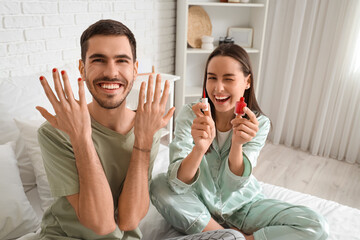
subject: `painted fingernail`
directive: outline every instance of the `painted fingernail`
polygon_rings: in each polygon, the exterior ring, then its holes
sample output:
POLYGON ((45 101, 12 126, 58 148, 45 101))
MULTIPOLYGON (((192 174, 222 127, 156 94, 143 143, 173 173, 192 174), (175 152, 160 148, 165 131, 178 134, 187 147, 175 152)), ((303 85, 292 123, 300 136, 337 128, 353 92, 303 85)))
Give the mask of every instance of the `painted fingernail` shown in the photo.
POLYGON ((78 78, 79 83, 82 79, 80 78, 78 78))
POLYGON ((58 69, 54 68, 51 70, 55 73, 57 70, 58 69))
POLYGON ((64 75, 65 73, 64 69, 63 71, 62 69, 61 74, 64 75))
POLYGON ((44 79, 43 75, 42 77, 41 75, 39 79, 42 81, 44 79))

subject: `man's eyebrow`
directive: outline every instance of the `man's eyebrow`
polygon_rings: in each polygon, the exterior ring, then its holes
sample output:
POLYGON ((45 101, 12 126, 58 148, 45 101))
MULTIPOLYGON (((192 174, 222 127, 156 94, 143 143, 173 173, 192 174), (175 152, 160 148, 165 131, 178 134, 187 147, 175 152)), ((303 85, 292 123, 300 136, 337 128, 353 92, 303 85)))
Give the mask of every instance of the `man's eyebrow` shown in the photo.
POLYGON ((206 73, 209 75, 213 75, 216 76, 216 74, 210 72, 206 73))
POLYGON ((126 54, 120 54, 122 55, 117 55, 113 58, 125 58, 131 60, 133 59, 128 55, 126 54))
MULTIPOLYGON (((95 53, 96 54, 91 54, 93 55, 89 56, 89 59, 96 58, 108 58, 107 56, 103 54, 95 53)), ((132 60, 131 57, 126 54, 119 54, 121 55, 117 55, 113 58, 123 58, 127 59, 132 60)))
POLYGON ((96 54, 91 54, 93 55, 89 56, 90 60, 92 58, 106 58, 106 56, 102 54, 94 53, 96 54))

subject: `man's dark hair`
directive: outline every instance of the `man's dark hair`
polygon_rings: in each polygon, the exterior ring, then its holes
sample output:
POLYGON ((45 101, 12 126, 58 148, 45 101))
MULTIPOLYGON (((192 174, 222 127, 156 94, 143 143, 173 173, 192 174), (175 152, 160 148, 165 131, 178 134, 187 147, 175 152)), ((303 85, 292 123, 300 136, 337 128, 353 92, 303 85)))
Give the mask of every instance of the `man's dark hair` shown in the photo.
POLYGON ((134 36, 130 29, 120 22, 108 19, 104 20, 100 20, 93 24, 88 27, 83 33, 80 39, 81 51, 81 57, 83 62, 85 63, 86 55, 86 53, 88 49, 88 40, 92 37, 96 35, 105 35, 126 36, 128 39, 131 47, 134 63, 136 60, 136 41, 134 36))

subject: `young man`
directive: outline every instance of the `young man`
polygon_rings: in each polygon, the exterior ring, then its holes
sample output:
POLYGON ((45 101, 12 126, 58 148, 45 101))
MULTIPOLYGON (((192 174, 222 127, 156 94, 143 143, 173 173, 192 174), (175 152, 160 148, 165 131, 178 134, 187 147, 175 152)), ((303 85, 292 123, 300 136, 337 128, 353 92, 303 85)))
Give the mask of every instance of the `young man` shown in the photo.
MULTIPOLYGON (((40 239, 138 239, 142 237, 138 224, 148 211, 149 201, 148 181, 151 177, 152 167, 158 151, 160 136, 158 130, 165 126, 173 115, 175 108, 171 108, 165 115, 165 107, 169 91, 169 82, 165 83, 164 92, 161 96, 161 80, 159 74, 156 78, 155 92, 153 92, 153 76, 149 77, 146 100, 145 104, 145 82, 141 85, 137 112, 126 109, 126 98, 137 76, 136 41, 130 30, 122 23, 111 20, 100 20, 85 30, 81 37, 81 59, 78 64, 81 75, 79 79, 79 100, 75 100, 66 72, 53 69, 53 76, 56 95, 49 86, 47 80, 41 75, 40 80, 45 92, 55 111, 55 117, 42 107, 36 107, 47 121, 38 129, 38 137, 51 190, 55 200, 53 204, 44 214, 40 239), (85 100, 84 80, 94 100, 88 105, 85 100)), ((236 230, 210 232, 177 238, 182 239, 243 239, 236 230)))
POLYGON ((131 31, 122 23, 111 20, 100 20, 85 30, 81 37, 81 52, 82 59, 78 62, 81 75, 79 79, 79 101, 75 101, 66 72, 53 69, 53 76, 56 95, 49 86, 47 81, 42 75, 40 79, 44 90, 56 113, 55 117, 42 107, 36 107, 47 121, 39 128, 38 135, 48 179, 55 200, 51 207, 45 212, 42 223, 41 239, 102 239, 141 239, 141 233, 138 228, 139 221, 146 215, 149 204, 148 182, 158 150, 160 136, 158 130, 166 125, 174 113, 174 107, 164 114, 169 90, 169 82, 166 82, 164 92, 161 97, 161 76, 156 77, 155 93, 153 90, 153 78, 149 78, 146 103, 145 103, 145 82, 141 85, 138 108, 136 112, 126 109, 126 98, 137 76, 136 41, 131 31), (85 100, 84 80, 94 100, 88 105, 85 100), (63 81, 63 88, 60 77, 63 81))

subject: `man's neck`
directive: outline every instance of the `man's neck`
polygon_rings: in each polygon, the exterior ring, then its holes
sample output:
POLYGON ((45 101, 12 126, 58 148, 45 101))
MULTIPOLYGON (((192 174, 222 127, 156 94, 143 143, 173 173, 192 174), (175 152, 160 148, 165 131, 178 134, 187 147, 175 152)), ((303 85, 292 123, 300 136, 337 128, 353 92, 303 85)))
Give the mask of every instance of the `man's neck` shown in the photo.
POLYGON ((99 123, 104 126, 112 130, 124 135, 126 134, 133 128, 135 119, 135 112, 131 110, 126 107, 126 100, 124 100, 122 104, 118 107, 114 109, 106 109, 102 107, 95 101, 88 104, 89 111, 92 118, 99 123))

